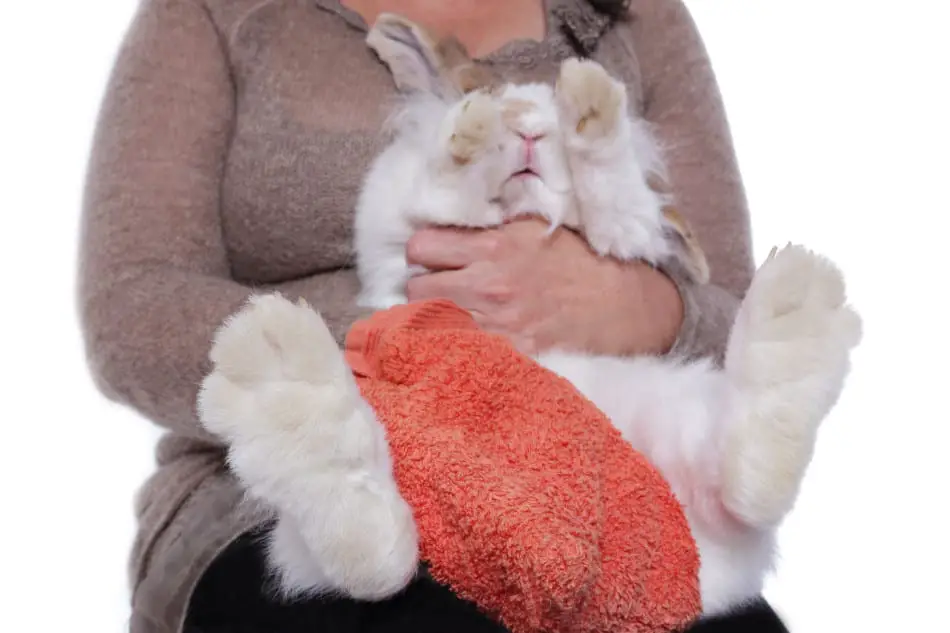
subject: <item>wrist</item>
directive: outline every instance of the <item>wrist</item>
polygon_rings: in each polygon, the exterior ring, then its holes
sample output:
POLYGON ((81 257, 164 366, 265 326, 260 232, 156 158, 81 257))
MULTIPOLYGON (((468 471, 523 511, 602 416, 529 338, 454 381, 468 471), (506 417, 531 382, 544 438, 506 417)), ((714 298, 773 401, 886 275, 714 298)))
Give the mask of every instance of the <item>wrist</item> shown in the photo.
POLYGON ((677 285, 666 273, 655 267, 645 264, 641 264, 642 299, 645 325, 649 331, 645 341, 648 347, 644 352, 659 355, 667 354, 675 344, 682 326, 685 315, 685 305, 677 285))
POLYGON ((665 355, 675 345, 685 316, 685 305, 675 282, 661 270, 642 262, 623 265, 621 272, 623 279, 621 292, 623 309, 620 340, 616 341, 615 350, 625 356, 643 355, 665 355))

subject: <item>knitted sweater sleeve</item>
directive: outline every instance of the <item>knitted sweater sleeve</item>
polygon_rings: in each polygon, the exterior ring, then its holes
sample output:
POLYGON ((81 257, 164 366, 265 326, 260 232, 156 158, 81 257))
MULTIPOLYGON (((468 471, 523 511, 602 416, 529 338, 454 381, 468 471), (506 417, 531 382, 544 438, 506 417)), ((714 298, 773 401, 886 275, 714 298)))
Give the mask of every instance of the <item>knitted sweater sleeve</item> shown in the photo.
POLYGON ((749 285, 754 270, 749 212, 722 98, 706 49, 693 20, 682 0, 633 0, 628 41, 640 66, 645 118, 652 123, 665 151, 675 206, 691 225, 707 256, 711 271, 710 284, 699 286, 677 282, 685 307, 684 321, 671 353, 694 357, 711 355, 721 360, 724 354, 731 325, 741 299, 749 285))
MULTIPOLYGON (((89 162, 81 224, 78 301, 80 321, 91 371, 103 393, 166 428, 212 441, 199 425, 195 409, 198 387, 208 368, 207 356, 215 329, 247 300, 253 289, 232 279, 222 235, 219 199, 224 158, 234 117, 234 90, 222 38, 206 9, 196 0, 146 0, 141 3, 119 51, 102 104, 89 162)), ((289 298, 304 297, 323 312, 328 322, 347 322, 351 319, 333 313, 350 307, 323 304, 320 297, 345 293, 338 287, 351 281, 330 273, 277 286, 289 298)))

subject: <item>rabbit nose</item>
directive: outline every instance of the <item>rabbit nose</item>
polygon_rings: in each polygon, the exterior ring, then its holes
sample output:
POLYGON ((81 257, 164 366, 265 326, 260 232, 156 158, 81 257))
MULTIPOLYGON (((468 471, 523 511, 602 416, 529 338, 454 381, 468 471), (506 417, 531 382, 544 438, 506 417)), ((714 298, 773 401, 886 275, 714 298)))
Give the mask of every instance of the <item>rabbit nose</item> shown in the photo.
POLYGON ((544 134, 532 134, 519 131, 516 132, 523 142, 523 160, 526 165, 530 166, 535 164, 537 150, 536 143, 544 137, 544 134))

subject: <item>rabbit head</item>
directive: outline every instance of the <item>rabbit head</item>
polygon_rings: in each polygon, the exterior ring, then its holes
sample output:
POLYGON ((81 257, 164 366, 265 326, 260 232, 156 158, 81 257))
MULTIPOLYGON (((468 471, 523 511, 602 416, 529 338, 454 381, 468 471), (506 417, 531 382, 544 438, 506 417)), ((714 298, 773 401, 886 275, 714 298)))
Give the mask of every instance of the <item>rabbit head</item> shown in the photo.
MULTIPOLYGON (((540 82, 518 83, 503 80, 494 74, 489 66, 472 59, 458 40, 451 37, 438 39, 417 24, 399 15, 383 12, 367 34, 366 43, 388 67, 399 91, 406 97, 393 119, 400 160, 381 161, 391 166, 421 160, 424 186, 417 188, 410 213, 412 223, 471 226, 493 226, 520 214, 542 215, 553 227, 564 226, 584 232, 586 219, 578 198, 568 152, 581 128, 576 121, 564 121, 564 108, 559 106, 561 86, 540 82)), ((616 92, 625 123, 623 138, 630 138, 638 157, 636 174, 653 208, 645 225, 658 249, 651 246, 652 259, 671 258, 693 279, 705 281, 708 276, 704 255, 684 219, 670 209, 663 194, 651 185, 660 178, 662 167, 659 154, 644 128, 627 116, 626 91, 616 92)))
MULTIPOLYGON (((519 84, 501 81, 489 67, 471 59, 460 42, 452 37, 437 40, 419 25, 398 15, 381 13, 367 37, 367 43, 388 67, 398 88, 407 98, 395 117, 398 141, 411 142, 418 150, 427 152, 431 179, 465 189, 469 198, 476 193, 484 203, 498 203, 508 217, 533 209, 555 224, 576 225, 578 219, 571 203, 571 181, 551 85, 540 83, 519 84)), ((452 218, 456 224, 483 225, 504 220, 494 208, 482 206, 485 217, 452 218)), ((446 219, 442 218, 416 218, 420 220, 446 219)))

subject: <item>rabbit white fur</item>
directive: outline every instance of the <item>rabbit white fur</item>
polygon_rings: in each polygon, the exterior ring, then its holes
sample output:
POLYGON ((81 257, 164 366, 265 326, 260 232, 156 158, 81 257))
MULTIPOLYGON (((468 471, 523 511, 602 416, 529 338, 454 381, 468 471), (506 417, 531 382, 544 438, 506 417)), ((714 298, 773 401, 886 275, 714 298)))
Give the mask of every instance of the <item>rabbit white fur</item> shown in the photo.
MULTIPOLYGON (((434 42, 419 27, 396 16, 382 15, 367 39, 404 89, 414 89, 394 121, 395 139, 370 168, 357 210, 356 243, 363 304, 381 309, 405 301, 406 243, 415 227, 427 224, 490 227, 519 212, 534 212, 582 232, 595 250, 604 255, 678 264, 702 284, 707 273, 703 255, 683 223, 663 210, 667 201, 649 185, 650 174, 662 174, 660 155, 643 124, 628 115, 626 89, 595 62, 572 59, 563 63, 557 84, 499 85, 467 91, 459 87, 478 70, 450 45, 434 42), (528 167, 535 175, 511 176, 528 167)), ((847 304, 842 274, 831 262, 800 247, 790 246, 774 252, 757 272, 733 326, 723 368, 710 361, 652 357, 616 358, 553 350, 536 357, 541 364, 564 377, 607 414, 628 441, 661 470, 684 507, 701 555, 700 585, 705 615, 716 614, 758 596, 773 562, 775 529, 791 509, 812 454, 818 427, 839 397, 849 366, 850 351, 861 339, 861 320, 847 304)), ((417 570, 418 542, 412 515, 394 483, 383 427, 363 400, 325 324, 313 310, 275 296, 257 296, 218 331, 211 356, 215 368, 203 384, 198 406, 203 424, 229 442, 231 466, 251 493, 276 508, 279 522, 270 540, 270 560, 283 589, 293 595, 337 591, 357 598, 380 599, 403 589, 417 570)))

